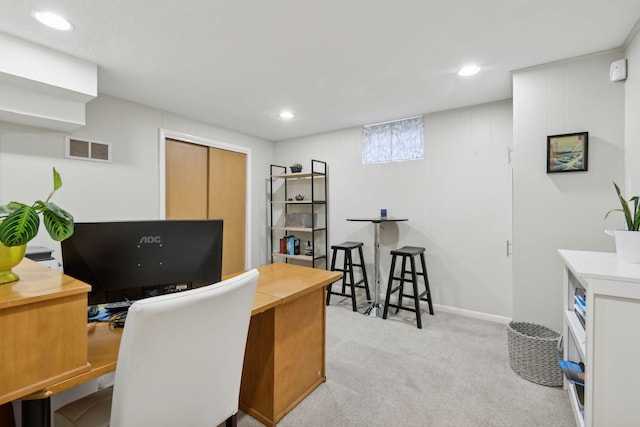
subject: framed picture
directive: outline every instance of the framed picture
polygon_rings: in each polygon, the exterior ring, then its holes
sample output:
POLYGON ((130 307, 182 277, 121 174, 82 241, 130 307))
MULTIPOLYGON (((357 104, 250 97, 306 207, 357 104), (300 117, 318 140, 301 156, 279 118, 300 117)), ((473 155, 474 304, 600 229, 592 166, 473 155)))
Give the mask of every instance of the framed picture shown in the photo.
POLYGON ((580 132, 576 133, 547 136, 547 173, 588 171, 588 132, 580 132))

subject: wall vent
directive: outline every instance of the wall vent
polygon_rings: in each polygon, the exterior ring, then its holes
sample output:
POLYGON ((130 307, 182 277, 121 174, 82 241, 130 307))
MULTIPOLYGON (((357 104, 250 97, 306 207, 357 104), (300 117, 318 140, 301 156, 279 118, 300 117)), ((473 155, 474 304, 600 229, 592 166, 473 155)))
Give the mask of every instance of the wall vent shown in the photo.
POLYGON ((66 137, 65 150, 65 155, 67 158, 106 162, 112 162, 111 149, 111 144, 99 142, 76 139, 77 138, 66 137))

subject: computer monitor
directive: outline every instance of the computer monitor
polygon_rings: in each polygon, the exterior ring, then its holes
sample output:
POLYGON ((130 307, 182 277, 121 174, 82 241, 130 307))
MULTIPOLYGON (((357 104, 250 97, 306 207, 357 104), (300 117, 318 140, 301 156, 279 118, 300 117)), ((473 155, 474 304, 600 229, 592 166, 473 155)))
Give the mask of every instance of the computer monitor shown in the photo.
POLYGON ((149 220, 145 221, 87 222, 76 223, 73 235, 61 243, 64 273, 93 286, 88 298, 90 305, 119 302, 185 290, 215 283, 221 281, 223 220, 149 220))

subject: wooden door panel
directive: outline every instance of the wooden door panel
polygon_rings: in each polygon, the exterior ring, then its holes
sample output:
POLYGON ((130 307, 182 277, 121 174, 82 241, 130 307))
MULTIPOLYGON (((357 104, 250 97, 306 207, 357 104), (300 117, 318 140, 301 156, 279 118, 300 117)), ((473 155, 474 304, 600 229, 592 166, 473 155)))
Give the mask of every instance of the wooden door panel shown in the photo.
POLYGON ((209 201, 208 206, 209 218, 214 219, 221 218, 224 222, 223 249, 223 275, 244 271, 245 267, 246 192, 246 154, 222 149, 209 148, 209 201))
POLYGON ((208 191, 207 187, 208 175, 208 147, 174 140, 166 139, 166 164, 165 169, 166 191, 166 219, 208 219, 208 191))

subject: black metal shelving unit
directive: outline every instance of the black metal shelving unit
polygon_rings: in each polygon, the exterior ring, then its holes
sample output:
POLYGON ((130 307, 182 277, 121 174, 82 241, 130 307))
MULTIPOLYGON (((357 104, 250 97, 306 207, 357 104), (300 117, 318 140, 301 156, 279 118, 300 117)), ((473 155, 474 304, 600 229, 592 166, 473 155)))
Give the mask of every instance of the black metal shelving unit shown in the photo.
POLYGON ((311 160, 311 168, 310 172, 287 173, 287 167, 273 164, 270 165, 270 237, 271 263, 278 258, 287 262, 294 260, 309 263, 315 268, 324 262, 324 268, 327 269, 328 228, 327 177, 327 163, 319 160, 311 160), (290 234, 294 232, 296 237, 300 238, 300 254, 289 254, 280 252, 280 239, 290 234), (287 215, 292 213, 310 213, 311 221, 310 228, 307 223, 302 226, 287 224, 287 215), (296 200, 292 190, 293 186, 307 190, 303 200, 296 200), (312 242, 313 250, 311 255, 305 255, 303 243, 308 241, 312 242))

